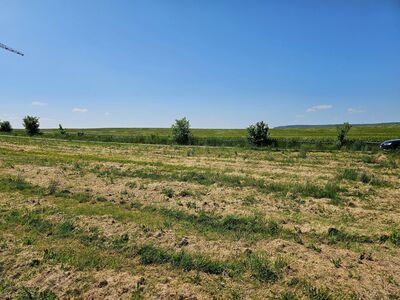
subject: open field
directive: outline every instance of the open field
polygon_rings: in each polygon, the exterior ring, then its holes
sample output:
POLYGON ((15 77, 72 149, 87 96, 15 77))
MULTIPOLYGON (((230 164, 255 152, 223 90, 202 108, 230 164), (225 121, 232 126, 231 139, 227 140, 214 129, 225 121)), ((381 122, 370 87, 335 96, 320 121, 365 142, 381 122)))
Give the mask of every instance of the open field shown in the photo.
POLYGON ((41 299, 67 298, 88 299, 397 299, 400 294, 400 158, 399 153, 330 151, 277 151, 236 148, 102 143, 35 139, 0 136, 0 298, 41 299))
MULTIPOLYGON (((85 135, 98 136, 111 136, 115 137, 134 136, 150 136, 167 137, 171 136, 171 128, 100 128, 96 129, 68 129, 69 134, 76 134, 82 131, 85 135)), ((301 139, 324 140, 332 141, 336 140, 336 127, 317 127, 315 128, 304 128, 270 129, 270 134, 272 138, 281 139, 301 139)), ((400 138, 400 125, 376 125, 372 126, 354 126, 349 133, 348 138, 352 140, 374 141, 379 142, 389 139, 400 138)), ((235 138, 245 140, 247 135, 246 129, 192 129, 193 135, 198 138, 217 138, 224 139, 235 138)), ((44 136, 51 136, 58 133, 58 129, 43 129, 44 136)), ((23 134, 23 130, 15 130, 16 134, 23 134)))

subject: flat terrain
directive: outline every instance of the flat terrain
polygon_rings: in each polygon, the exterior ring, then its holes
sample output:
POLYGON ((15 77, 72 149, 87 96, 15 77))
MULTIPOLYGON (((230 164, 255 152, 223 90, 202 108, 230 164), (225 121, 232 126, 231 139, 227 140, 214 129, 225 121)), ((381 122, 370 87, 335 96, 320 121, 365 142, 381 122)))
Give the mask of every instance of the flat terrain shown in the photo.
MULTIPOLYGON (((286 138, 324 140, 336 140, 336 127, 317 127, 313 128, 279 128, 270 130, 271 138, 286 138)), ((129 136, 148 136, 153 135, 162 137, 171 136, 171 128, 99 128, 97 129, 67 129, 67 132, 74 134, 80 132, 91 135, 129 136)), ((354 126, 351 130, 348 137, 352 139, 368 141, 382 141, 388 139, 400 138, 400 125, 382 125, 360 126, 354 126)), ((194 136, 200 138, 247 138, 247 133, 246 129, 195 129, 192 130, 194 136)), ((44 135, 48 134, 57 133, 59 129, 43 129, 44 135)), ((21 129, 15 131, 20 134, 24 132, 21 129)))
POLYGON ((337 151, 330 152, 262 151, 236 148, 117 144, 33 139, 2 136, 0 140, 0 298, 39 299, 69 298, 82 299, 397 299, 400 294, 400 159, 399 154, 337 151))

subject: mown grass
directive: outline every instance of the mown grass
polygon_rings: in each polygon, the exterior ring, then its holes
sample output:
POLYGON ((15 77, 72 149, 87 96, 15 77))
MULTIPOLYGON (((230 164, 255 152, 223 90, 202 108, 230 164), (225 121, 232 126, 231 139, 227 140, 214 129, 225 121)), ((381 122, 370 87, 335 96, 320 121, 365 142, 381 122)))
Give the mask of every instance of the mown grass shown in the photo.
MULTIPOLYGON (((201 212, 197 214, 191 214, 178 210, 166 208, 160 208, 149 206, 139 206, 134 209, 138 212, 131 211, 130 206, 124 207, 114 204, 106 202, 99 202, 95 203, 84 201, 80 201, 82 194, 64 193, 57 194, 52 197, 59 198, 58 207, 63 209, 63 213, 69 213, 72 215, 112 215, 116 220, 127 221, 142 222, 152 224, 158 227, 163 226, 167 220, 172 221, 178 226, 187 230, 186 224, 197 231, 207 235, 210 232, 219 234, 219 238, 226 238, 232 233, 234 238, 257 239, 271 237, 277 237, 296 241, 299 239, 298 235, 294 232, 282 229, 276 221, 265 219, 258 215, 252 216, 238 216, 230 215, 223 217, 217 216, 209 213, 201 212), (78 201, 77 202, 81 204, 78 206, 67 199, 78 201), (66 199, 65 201, 59 201, 62 199, 66 199), (64 208, 60 207, 61 204, 64 208)), ((303 238, 311 239, 311 241, 327 242, 331 244, 348 243, 372 243, 379 240, 381 237, 373 237, 356 234, 349 234, 332 227, 325 235, 319 235, 314 233, 306 235, 302 233, 303 238)), ((32 215, 24 215, 24 223, 40 230, 46 230, 48 223, 43 224, 32 215)), ((15 184, 8 178, 0 177, 0 191, 5 189, 9 192, 16 191, 10 188, 15 184)), ((24 190, 25 194, 28 190, 33 194, 43 195, 43 188, 24 183, 24 190)), ((61 232, 74 227, 70 224, 66 223, 61 232)), ((85 194, 88 199, 95 197, 85 194)), ((13 219, 13 211, 9 217, 13 219)), ((18 220, 21 216, 17 215, 18 220)))
MULTIPOLYGON (((218 184, 222 186, 235 187, 251 187, 256 188, 259 192, 267 194, 272 193, 278 193, 284 195, 291 193, 306 197, 327 198, 337 201, 339 200, 339 192, 346 191, 334 182, 329 182, 322 186, 309 182, 302 183, 294 182, 267 182, 262 179, 258 179, 248 176, 229 175, 203 169, 203 170, 192 169, 188 168, 177 170, 170 166, 166 167, 159 167, 156 169, 122 170, 115 167, 109 167, 101 169, 100 167, 90 169, 92 172, 104 177, 128 177, 146 179, 157 181, 163 180, 170 181, 191 182, 207 186, 218 184)), ((173 196, 172 191, 166 190, 163 192, 167 194, 169 198, 173 196)))
MULTIPOLYGON (((368 203, 381 200, 376 188, 381 184, 371 180, 385 178, 393 189, 396 179, 396 171, 391 164, 382 164, 383 159, 392 159, 392 154, 369 154, 371 163, 362 162, 364 154, 346 152, 324 153, 309 152, 301 154, 291 151, 269 152, 233 149, 217 149, 173 147, 135 146, 106 146, 90 148, 85 144, 57 142, 28 140, 17 147, 13 157, 12 144, 7 143, 0 148, 1 166, 4 173, 17 173, 29 170, 24 176, 36 173, 48 182, 35 187, 21 176, 0 175, 0 194, 5 204, 0 208, 0 251, 6 251, 8 258, 14 252, 9 243, 14 243, 16 254, 23 248, 36 255, 33 261, 18 269, 23 273, 28 270, 36 274, 54 264, 70 270, 77 269, 83 271, 112 269, 118 271, 142 270, 149 275, 150 286, 159 281, 152 276, 160 269, 186 282, 196 284, 210 296, 221 297, 232 294, 234 299, 259 295, 259 290, 274 282, 279 291, 286 285, 288 292, 282 294, 282 299, 325 299, 334 298, 333 294, 310 280, 290 286, 290 279, 296 275, 298 264, 286 268, 278 253, 298 249, 323 260, 323 267, 345 271, 354 258, 357 262, 358 252, 386 249, 384 255, 398 251, 400 235, 394 212, 389 212, 384 227, 374 228, 373 234, 361 226, 359 212, 364 204, 360 201, 366 190, 374 192, 368 203), (69 179, 77 180, 87 173, 91 180, 107 185, 114 184, 110 194, 98 194, 92 188, 83 193, 71 192, 69 179), (103 224, 103 217, 113 222, 111 231, 116 229, 118 233, 110 236, 109 226, 102 234, 101 229, 87 224, 103 224), (314 172, 303 179, 300 174, 323 165, 332 156, 332 161, 322 173, 314 172), (138 176, 120 175, 103 165, 112 165, 121 171, 143 171, 138 176), (52 176, 54 169, 62 169, 65 178, 58 184, 52 176), (229 196, 213 196, 217 185, 224 191, 229 186, 229 196), (227 244, 225 258, 211 254, 227 244), (183 236, 189 237, 189 247, 178 245, 183 236), (350 258, 336 255, 336 251, 346 251, 353 254, 350 258), (271 245, 272 254, 262 252, 265 243, 271 245), (221 291, 213 292, 206 282, 220 287, 221 291), (188 190, 185 181, 201 185, 188 190), (254 288, 236 293, 240 286, 254 288), (204 250, 192 250, 195 242, 204 250), (94 173, 105 180, 97 180, 89 173, 94 173), (352 193, 356 187, 362 187, 359 194, 352 193), (41 165, 54 166, 50 172, 41 165), (334 226, 323 232, 319 231, 326 226, 334 226), (329 206, 325 203, 344 205, 339 207, 329 206), (199 159, 201 166, 191 167, 199 159), (149 199, 145 196, 156 195, 156 200, 149 199), (15 240, 1 239, 13 235, 15 240), (297 165, 302 172, 296 175, 297 165), (226 163, 226 169, 218 168, 226 163), (363 171, 369 176, 360 176, 363 171), (150 178, 152 173, 159 177, 150 178), (285 241, 268 242, 277 239, 285 241)), ((0 261, 0 277, 5 273, 10 279, 12 263, 8 261, 3 268, 0 261)), ((3 288, 9 290, 6 280, 0 279, 0 296, 3 288)), ((331 279, 328 275, 321 277, 321 283, 331 279)), ((290 261, 298 259, 297 255, 291 256, 290 261)), ((144 294, 151 294, 146 285, 144 294)), ((352 289, 339 284, 337 288, 352 289)), ((369 216, 371 211, 362 211, 369 216)), ((378 259, 371 268, 376 268, 378 259)))
POLYGON ((152 244, 138 245, 134 244, 127 248, 129 238, 126 234, 110 239, 100 235, 96 230, 88 233, 74 225, 72 221, 67 219, 58 222, 50 221, 45 218, 52 210, 38 209, 29 211, 13 210, 4 214, 8 223, 8 227, 17 225, 24 226, 24 232, 32 232, 40 236, 41 245, 46 247, 43 252, 43 260, 49 263, 58 263, 67 264, 75 267, 79 270, 94 269, 100 270, 108 268, 119 269, 124 266, 124 257, 131 257, 138 256, 142 264, 169 264, 176 268, 186 271, 194 270, 210 274, 218 275, 224 272, 228 272, 236 276, 249 272, 254 277, 261 281, 276 281, 281 274, 280 270, 285 266, 281 258, 272 263, 261 254, 252 254, 237 260, 224 261, 216 260, 200 254, 194 254, 184 251, 176 251, 162 248, 152 244))

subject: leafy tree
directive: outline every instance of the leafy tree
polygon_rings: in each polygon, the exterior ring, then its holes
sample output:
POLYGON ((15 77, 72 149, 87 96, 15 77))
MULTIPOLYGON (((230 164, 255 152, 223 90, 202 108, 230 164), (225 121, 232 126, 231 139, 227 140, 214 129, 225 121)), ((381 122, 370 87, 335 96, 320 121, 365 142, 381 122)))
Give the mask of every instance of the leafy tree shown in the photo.
POLYGON ((257 146, 264 146, 268 144, 269 140, 269 128, 267 124, 262 121, 258 122, 254 125, 250 125, 247 129, 248 133, 248 139, 250 143, 251 144, 257 146))
POLYGON ((26 116, 23 120, 23 126, 24 126, 27 133, 27 134, 31 136, 40 134, 39 125, 40 127, 39 118, 32 116, 26 116))
POLYGON ((339 147, 342 147, 344 145, 347 135, 350 130, 352 126, 347 122, 346 122, 342 124, 344 125, 337 126, 337 143, 339 147))
POLYGON ((11 132, 13 130, 9 121, 2 121, 4 122, 0 122, 0 132, 11 132))
POLYGON ((175 143, 183 145, 188 144, 189 144, 192 138, 192 136, 190 128, 190 122, 185 117, 181 119, 176 119, 174 124, 172 126, 172 136, 175 143))
POLYGON ((66 130, 63 128, 61 124, 59 124, 59 132, 61 135, 65 135, 66 134, 66 130))

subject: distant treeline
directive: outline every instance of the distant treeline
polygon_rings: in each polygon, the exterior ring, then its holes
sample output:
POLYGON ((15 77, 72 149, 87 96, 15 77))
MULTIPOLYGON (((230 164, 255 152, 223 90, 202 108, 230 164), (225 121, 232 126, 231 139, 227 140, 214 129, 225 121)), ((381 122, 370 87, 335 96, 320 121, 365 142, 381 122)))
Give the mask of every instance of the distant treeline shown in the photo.
MULTIPOLYGON (((106 142, 127 143, 157 144, 170 145, 175 144, 173 138, 168 136, 150 135, 122 136, 124 135, 98 135, 81 132, 62 134, 55 132, 46 132, 39 137, 44 138, 48 138, 69 140, 88 141, 106 142)), ((312 150, 333 150, 338 148, 335 140, 329 139, 324 140, 305 138, 269 138, 267 148, 290 149, 295 149, 306 148, 312 150)), ((248 139, 244 137, 192 137, 188 145, 201 146, 249 147, 248 139)), ((342 148, 350 150, 374 150, 379 148, 379 143, 359 140, 346 140, 342 148)))

